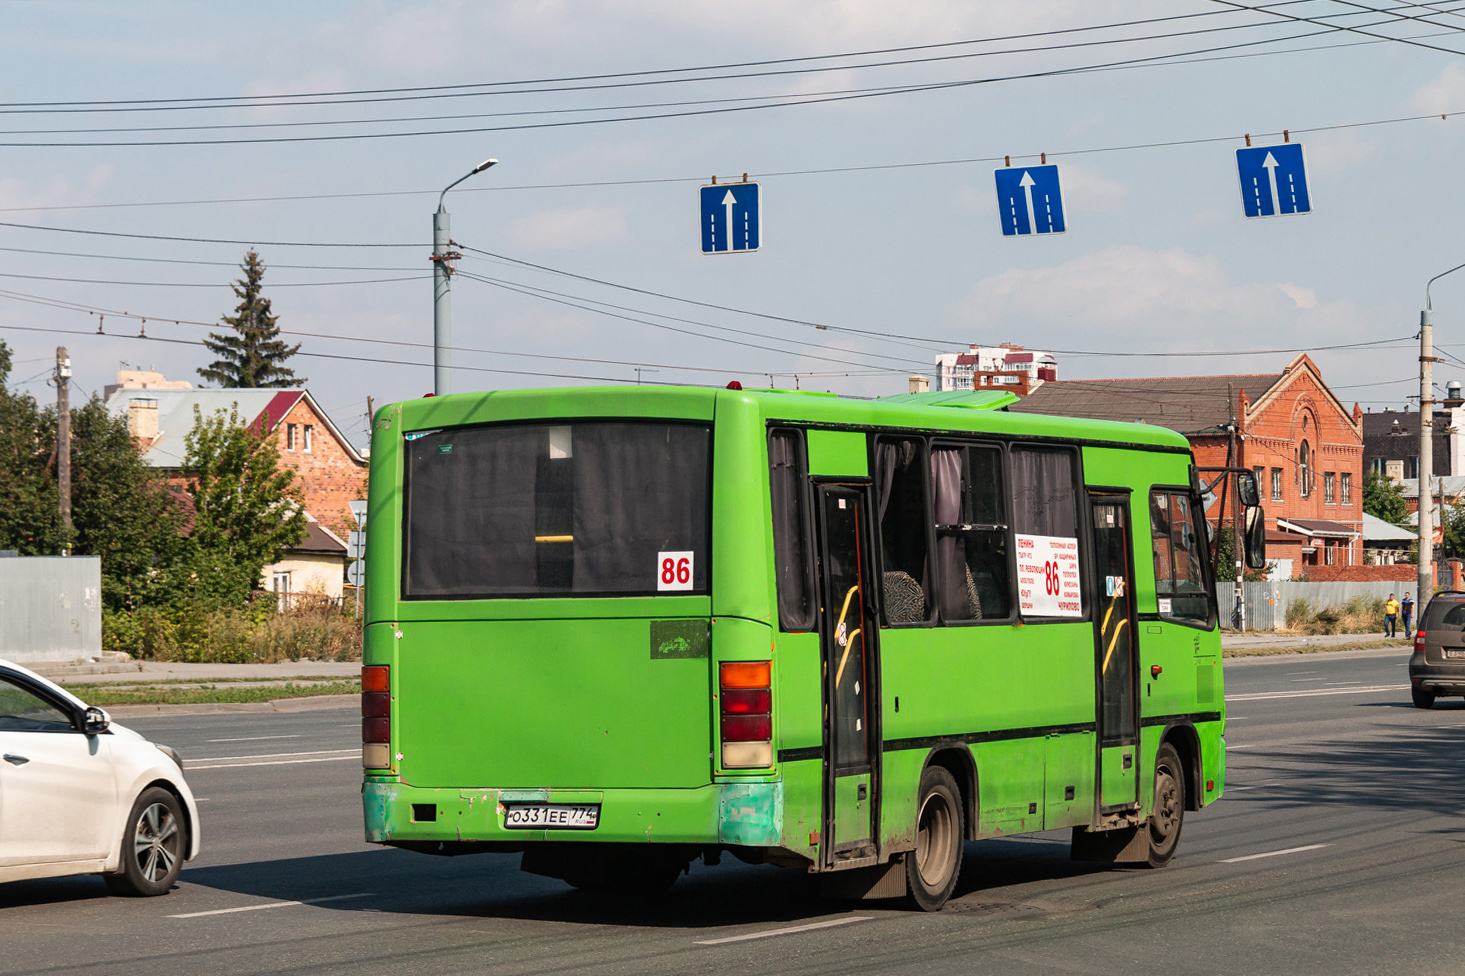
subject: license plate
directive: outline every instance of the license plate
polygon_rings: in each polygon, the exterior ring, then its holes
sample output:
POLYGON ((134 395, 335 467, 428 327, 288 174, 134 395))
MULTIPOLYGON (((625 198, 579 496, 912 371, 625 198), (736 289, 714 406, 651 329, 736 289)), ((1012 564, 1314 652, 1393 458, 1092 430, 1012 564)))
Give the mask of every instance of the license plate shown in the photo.
POLYGON ((1447 648, 1443 650, 1444 658, 1452 660, 1465 660, 1465 648, 1447 648))
POLYGON ((515 829, 567 829, 594 830, 598 825, 600 806, 596 804, 560 804, 533 803, 529 804, 506 804, 505 827, 515 829))

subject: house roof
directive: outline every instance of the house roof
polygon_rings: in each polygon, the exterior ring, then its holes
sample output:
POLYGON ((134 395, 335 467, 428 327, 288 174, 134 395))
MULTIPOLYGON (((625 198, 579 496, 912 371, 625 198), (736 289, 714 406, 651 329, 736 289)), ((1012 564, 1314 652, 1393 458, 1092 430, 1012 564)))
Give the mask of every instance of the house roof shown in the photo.
POLYGON ((1359 532, 1346 524, 1328 520, 1278 518, 1278 528, 1310 536, 1353 538, 1358 537, 1359 532))
POLYGON ((313 552, 345 555, 347 548, 345 541, 318 522, 310 521, 307 525, 307 535, 300 543, 291 547, 289 551, 296 552, 313 552))
POLYGON ((1364 512, 1362 533, 1365 541, 1392 542, 1408 542, 1417 539, 1417 532, 1412 532, 1364 512))
POLYGON ((1184 377, 1048 381, 1009 409, 1014 412, 1083 417, 1105 420, 1154 424, 1185 434, 1220 432, 1232 421, 1236 396, 1244 390, 1249 401, 1254 403, 1288 374, 1283 373, 1184 377))
POLYGON ((240 420, 248 426, 259 424, 265 432, 272 431, 296 404, 304 399, 354 461, 363 461, 361 456, 330 419, 308 391, 262 388, 239 388, 214 390, 118 389, 107 399, 107 407, 112 413, 126 417, 132 400, 157 401, 159 437, 143 452, 143 459, 152 467, 174 468, 182 466, 185 453, 184 440, 194 424, 194 407, 206 416, 236 407, 240 420))
MULTIPOLYGON (((1431 479, 1431 491, 1437 498, 1442 492, 1446 498, 1451 498, 1465 492, 1465 476, 1460 475, 1452 476, 1437 476, 1431 479)), ((1419 479, 1405 479, 1400 482, 1403 488, 1403 497, 1417 499, 1419 495, 1419 479)))

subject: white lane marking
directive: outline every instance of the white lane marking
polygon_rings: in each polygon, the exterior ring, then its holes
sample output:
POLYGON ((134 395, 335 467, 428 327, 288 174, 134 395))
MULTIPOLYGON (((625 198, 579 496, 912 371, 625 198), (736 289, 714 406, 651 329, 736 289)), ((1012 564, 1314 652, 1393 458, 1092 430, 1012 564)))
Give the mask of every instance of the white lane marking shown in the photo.
POLYGON ((1343 686, 1360 685, 1362 681, 1342 681, 1338 682, 1325 682, 1324 687, 1333 686, 1343 686))
POLYGON ((849 916, 823 921, 778 929, 708 940, 696 941, 697 945, 717 945, 758 939, 827 928, 865 920, 871 920, 871 916, 849 916))
POLYGON ((1257 784, 1232 786, 1228 784, 1226 787, 1226 792, 1246 791, 1258 789, 1263 789, 1277 785, 1273 782, 1257 784))
POLYGON ((1403 688, 1397 685, 1378 686, 1272 692, 1248 693, 1225 697, 1227 702, 1243 702, 1334 695, 1368 693, 1394 692, 1402 694, 1403 688))
POLYGON ((206 741, 210 743, 217 743, 258 741, 278 739, 288 739, 299 738, 303 734, 283 734, 281 735, 275 735, 233 738, 227 738, 208 740, 206 741))
POLYGON ((1324 843, 1286 849, 1225 859, 1221 859, 1219 863, 1235 863, 1320 849, 1331 845, 1324 843))
POLYGON ((1244 749, 1255 748, 1256 744, 1249 744, 1231 745, 1229 744, 1225 747, 1227 752, 1244 749))
POLYGON ((368 892, 331 896, 309 899, 272 902, 232 908, 170 915, 167 918, 184 919, 261 910, 293 906, 310 905, 364 897, 371 897, 375 894, 368 892))
POLYGON ((1286 672, 1287 675, 1299 675, 1314 674, 1318 672, 1315 670, 1307 670, 1303 671, 1286 672))
POLYGON ((195 761, 202 762, 222 762, 227 761, 290 758, 303 756, 330 755, 352 752, 359 752, 359 747, 354 749, 315 750, 269 754, 256 754, 216 757, 200 757, 195 761))
POLYGON ((361 753, 357 750, 350 755, 295 759, 271 760, 259 762, 235 762, 210 765, 189 765, 188 772, 207 770, 282 765, 315 763, 335 761, 358 761, 361 753))

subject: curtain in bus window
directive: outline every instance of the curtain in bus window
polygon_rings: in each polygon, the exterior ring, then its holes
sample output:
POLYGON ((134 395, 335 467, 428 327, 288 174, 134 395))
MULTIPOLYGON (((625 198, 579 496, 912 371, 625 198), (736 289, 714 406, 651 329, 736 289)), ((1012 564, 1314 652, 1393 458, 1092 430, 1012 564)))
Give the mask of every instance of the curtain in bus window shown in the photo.
POLYGON ((1002 455, 996 448, 972 447, 968 448, 933 448, 931 454, 934 512, 937 537, 937 574, 938 602, 944 619, 951 621, 1007 618, 1010 606, 1007 543, 1000 461, 1002 455))
POLYGON ((660 553, 693 551, 691 590, 705 592, 707 575, 708 486, 707 481, 709 430, 704 427, 670 424, 583 424, 574 426, 574 591, 592 593, 656 592, 660 553))
POLYGON ((770 488, 778 601, 781 626, 786 631, 807 631, 813 626, 813 618, 808 581, 805 503, 805 465, 803 459, 801 432, 784 430, 773 432, 769 439, 770 488))
POLYGON ((1074 487, 1073 454, 1065 450, 1030 448, 1014 448, 1012 454, 1014 511, 1013 516, 1014 531, 1019 534, 1076 538, 1078 521, 1074 487))
POLYGON ((879 496, 879 528, 883 567, 882 586, 886 619, 892 623, 922 622, 929 618, 930 590, 926 562, 926 491, 922 460, 922 446, 919 441, 883 439, 877 442, 876 455, 879 496))
POLYGON ((408 596, 465 596, 480 592, 522 592, 533 588, 537 577, 535 531, 536 491, 535 459, 544 430, 536 427, 501 427, 430 433, 407 442, 408 494, 408 524, 405 543, 405 591, 408 596))

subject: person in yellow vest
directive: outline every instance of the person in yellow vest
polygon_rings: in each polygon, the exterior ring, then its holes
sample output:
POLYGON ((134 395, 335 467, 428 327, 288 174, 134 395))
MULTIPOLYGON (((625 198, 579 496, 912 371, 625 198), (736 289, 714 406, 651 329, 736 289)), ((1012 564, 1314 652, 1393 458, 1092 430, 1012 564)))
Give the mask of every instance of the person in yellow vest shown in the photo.
POLYGON ((1400 605, 1392 592, 1384 604, 1385 622, 1385 635, 1389 637, 1396 637, 1396 623, 1400 605))

